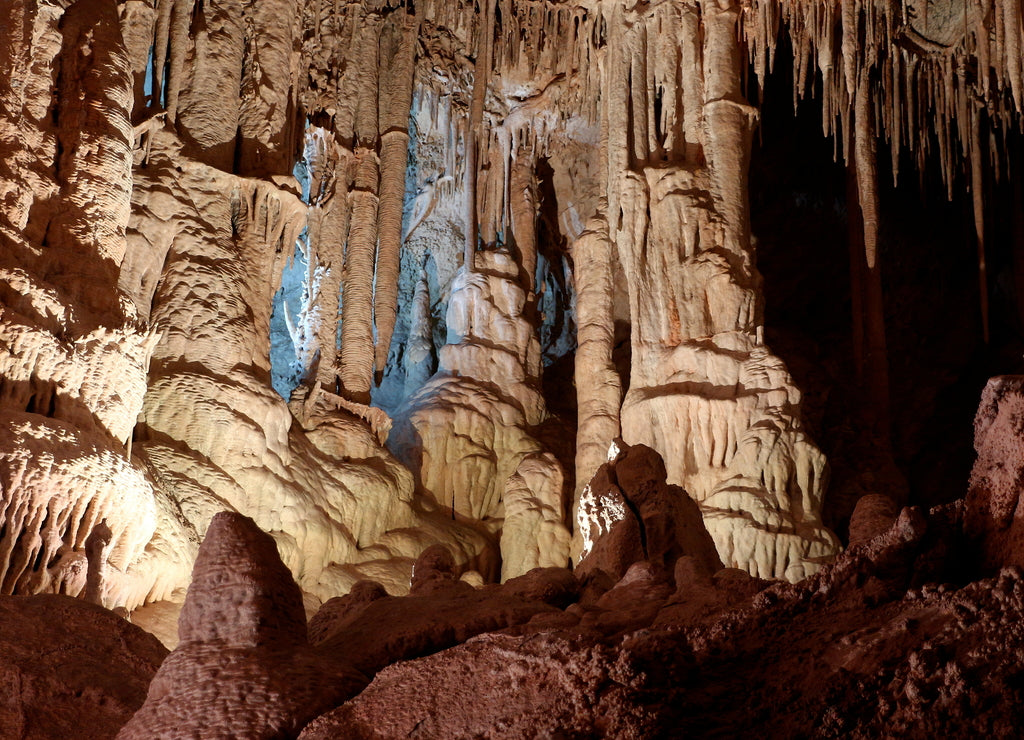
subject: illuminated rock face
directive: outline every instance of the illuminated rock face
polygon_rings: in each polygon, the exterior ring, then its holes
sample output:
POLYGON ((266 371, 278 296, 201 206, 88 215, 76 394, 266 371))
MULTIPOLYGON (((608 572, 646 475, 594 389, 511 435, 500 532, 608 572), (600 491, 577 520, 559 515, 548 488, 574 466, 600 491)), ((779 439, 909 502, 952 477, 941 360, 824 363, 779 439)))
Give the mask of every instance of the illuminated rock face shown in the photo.
MULTIPOLYGON (((757 111, 743 98, 744 37, 760 74, 774 44, 769 5, 685 0, 657 4, 403 1, 312 6, 291 0, 203 5, 80 0, 67 6, 16 2, 2 32, 0 211, 0 367, 1 589, 6 592, 65 591, 126 608, 173 643, 172 613, 182 603, 198 541, 217 511, 240 511, 272 535, 312 609, 370 576, 394 593, 407 590, 413 562, 428 545, 445 543, 459 567, 495 581, 578 559, 584 543, 577 517, 582 494, 615 439, 655 450, 664 462, 668 482, 698 504, 722 563, 761 577, 800 580, 836 554, 839 542, 821 523, 828 465, 801 423, 801 395, 783 363, 763 342, 762 289, 752 246, 746 171, 757 111), (546 362, 569 360, 575 344, 576 457, 544 437, 552 416, 542 390, 546 362), (292 348, 288 400, 272 390, 271 333, 292 348), (617 327, 632 349, 628 373, 612 361, 617 327), (303 275, 281 279, 297 252, 303 275), (85 543, 94 532, 94 565, 90 573, 85 543)), ((836 7, 808 35, 795 24, 799 63, 815 57, 830 110, 859 111, 853 123, 861 207, 869 240, 875 182, 868 109, 890 128, 896 107, 883 88, 861 91, 851 26, 864 8, 836 7)), ((991 20, 931 2, 929 17, 911 12, 908 31, 961 56, 960 37, 980 44, 991 20)), ((989 107, 1005 113, 1020 90, 1019 35, 998 16, 1004 46, 985 59, 1005 93, 989 107)), ((901 85, 920 113, 933 86, 901 85)), ((872 60, 890 60, 889 80, 906 73, 887 46, 872 60)), ((957 81, 942 116, 966 99, 957 81)), ((931 56, 920 79, 939 79, 931 56)), ((794 2, 792 23, 812 10, 794 2)), ((883 12, 872 23, 897 23, 883 12)))
POLYGON ((800 427, 800 397, 783 364, 762 342, 760 277, 753 264, 746 181, 750 141, 758 113, 742 99, 737 28, 740 7, 726 3, 704 2, 610 11, 609 56, 601 79, 607 142, 600 155, 607 158, 606 209, 581 245, 586 277, 579 305, 594 304, 587 316, 588 352, 577 357, 581 409, 590 415, 581 421, 578 488, 585 481, 598 453, 618 427, 626 443, 648 445, 663 455, 670 483, 681 485, 700 505, 723 562, 760 576, 800 580, 836 554, 840 544, 820 522, 826 459, 800 427), (613 249, 627 284, 632 353, 628 393, 616 407, 609 332, 599 329, 609 324, 608 287, 612 280, 613 249), (671 55, 650 40, 666 28, 682 41, 671 55), (662 92, 657 112, 653 90, 637 90, 636 79, 648 79, 662 92))
POLYGON ((544 420, 545 406, 539 391, 540 345, 524 312, 526 293, 514 282, 519 268, 505 252, 476 252, 473 270, 461 270, 454 280, 447 318, 448 342, 440 351, 440 371, 398 413, 399 422, 392 445, 418 474, 418 487, 451 516, 480 521, 500 536, 501 580, 521 575, 536 567, 563 567, 568 563, 570 533, 564 522, 563 472, 557 460, 528 432, 544 420))
POLYGON ((144 465, 132 458, 132 434, 148 384, 148 365, 158 339, 117 284, 119 267, 127 248, 126 232, 132 192, 132 79, 114 3, 81 1, 66 10, 49 4, 19 3, 11 7, 2 29, 0 129, 4 154, 0 172, 0 294, 4 298, 0 314, 2 396, 0 405, 0 589, 4 593, 50 592, 80 595, 91 581, 91 598, 108 606, 135 607, 147 601, 166 599, 186 584, 196 544, 195 528, 178 514, 173 497, 159 486, 144 465), (106 542, 90 576, 85 547, 91 535, 102 531, 106 542))

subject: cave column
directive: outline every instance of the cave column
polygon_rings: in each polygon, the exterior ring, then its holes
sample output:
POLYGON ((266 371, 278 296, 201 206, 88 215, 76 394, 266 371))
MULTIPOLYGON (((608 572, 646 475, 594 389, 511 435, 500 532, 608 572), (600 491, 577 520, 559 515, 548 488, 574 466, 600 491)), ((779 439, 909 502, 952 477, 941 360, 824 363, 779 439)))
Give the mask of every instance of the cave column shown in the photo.
POLYGON ((360 42, 358 92, 354 121, 355 178, 350 196, 352 207, 343 278, 341 344, 339 376, 343 396, 359 403, 369 404, 373 377, 374 351, 373 332, 373 286, 378 233, 377 229, 380 179, 380 161, 376 150, 379 132, 379 45, 382 17, 374 12, 364 19, 360 42))
POLYGON ((535 289, 535 275, 537 263, 537 232, 536 227, 538 202, 537 191, 537 181, 533 157, 520 150, 518 158, 510 164, 509 205, 511 213, 511 224, 521 270, 521 274, 527 294, 531 295, 535 289))
POLYGON ((389 18, 381 44, 384 69, 380 86, 381 176, 378 218, 378 250, 376 266, 374 298, 374 322, 377 332, 374 364, 378 381, 384 370, 397 317, 398 286, 401 260, 402 228, 406 170, 408 162, 409 136, 408 124, 411 108, 418 28, 417 18, 413 13, 395 11, 389 18))
POLYGON ((742 61, 736 35, 740 12, 739 5, 729 0, 702 0, 701 6, 705 28, 704 63, 704 99, 703 113, 706 154, 715 192, 727 226, 726 246, 746 261, 750 259, 750 228, 747 177, 753 132, 759 113, 743 98, 740 74, 742 61))
MULTIPOLYGON (((628 286, 632 359, 628 390, 617 415, 604 412, 618 387, 593 371, 611 369, 608 350, 613 319, 608 308, 583 297, 591 280, 603 286, 589 293, 609 292, 609 274, 580 276, 577 382, 580 392, 580 463, 590 467, 607 451, 607 438, 619 426, 626 444, 645 444, 662 454, 670 483, 681 485, 700 506, 723 563, 761 577, 802 579, 838 549, 838 541, 820 522, 825 458, 801 428, 800 395, 782 361, 763 346, 761 279, 752 257, 747 171, 757 111, 742 96, 741 72, 744 62, 739 44, 740 4, 726 0, 693 0, 679 17, 685 29, 699 25, 691 48, 676 61, 681 98, 700 109, 684 111, 683 131, 697 140, 675 148, 670 160, 657 137, 651 138, 652 107, 663 97, 658 86, 667 73, 652 41, 661 26, 658 8, 616 9, 625 30, 610 33, 603 63, 603 127, 608 195, 608 238, 615 246, 628 286), (683 66, 686 57, 701 58, 701 64, 683 66), (603 334, 587 323, 603 321, 603 334)), ((577 247, 582 254, 597 254, 604 248, 600 226, 577 247)), ((579 470, 580 482, 586 484, 588 470, 579 470)))
POLYGON ((583 490, 607 456, 610 445, 620 434, 619 411, 622 398, 621 382, 613 361, 614 339, 613 277, 612 272, 613 246, 609 237, 605 219, 599 216, 594 218, 573 245, 574 274, 577 299, 577 349, 575 357, 575 374, 578 409, 578 422, 576 446, 576 486, 574 501, 578 503, 583 490))

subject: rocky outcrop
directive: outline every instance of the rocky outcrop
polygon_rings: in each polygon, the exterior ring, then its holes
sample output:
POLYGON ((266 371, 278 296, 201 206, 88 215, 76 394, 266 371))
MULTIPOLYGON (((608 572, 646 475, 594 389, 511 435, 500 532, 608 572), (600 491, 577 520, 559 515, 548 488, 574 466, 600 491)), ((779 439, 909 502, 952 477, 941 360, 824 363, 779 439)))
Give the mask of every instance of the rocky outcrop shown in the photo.
POLYGON ((323 711, 358 691, 366 681, 357 671, 325 660, 309 648, 301 592, 278 556, 274 540, 241 515, 224 512, 213 518, 196 561, 191 586, 181 613, 179 629, 180 644, 164 661, 149 687, 146 702, 118 734, 121 739, 193 735, 209 738, 294 736, 305 723, 323 711))
POLYGON ((629 446, 621 441, 614 443, 607 462, 598 471, 581 495, 577 523, 583 542, 580 558, 574 569, 578 577, 585 580, 599 575, 614 584, 625 576, 630 566, 639 561, 646 561, 657 570, 670 573, 679 557, 688 557, 709 574, 720 570, 722 565, 696 504, 681 488, 667 484, 664 462, 654 450, 643 445, 629 446))
POLYGON ((74 737, 86 740, 112 738, 144 702, 147 688, 168 652, 154 637, 105 609, 68 596, 40 595, 28 597, 0 597, 0 717, 0 737, 33 740, 74 737))
POLYGON ((452 649, 384 669, 358 697, 309 724, 301 737, 395 738, 418 732, 426 737, 489 735, 499 737, 570 734, 628 737, 672 737, 694 733, 736 735, 756 723, 769 735, 821 737, 992 733, 1009 736, 1018 716, 1013 678, 1024 643, 1015 622, 1024 603, 1024 581, 1016 568, 961 588, 934 585, 959 568, 956 555, 940 554, 957 529, 954 511, 935 511, 930 518, 906 508, 892 528, 800 584, 769 583, 728 568, 710 577, 684 558, 677 569, 675 592, 635 571, 593 606, 570 606, 563 625, 528 626, 524 634, 487 634, 452 649))
POLYGON ((0 723, 15 737, 107 737, 142 700, 144 684, 152 677, 148 697, 119 737, 400 737, 521 736, 570 734, 651 737, 693 732, 733 735, 756 723, 775 736, 969 735, 983 730, 1009 737, 1019 716, 1017 677, 1023 645, 1024 578, 1018 568, 1004 568, 994 577, 972 581, 957 544, 963 535, 957 505, 928 513, 904 508, 891 526, 799 584, 758 580, 735 568, 712 571, 694 556, 679 556, 670 572, 650 560, 635 561, 616 584, 581 583, 566 569, 539 569, 503 584, 475 588, 456 577, 457 563, 443 546, 428 547, 415 564, 409 596, 391 597, 378 584, 363 581, 347 595, 327 602, 306 628, 300 590, 279 557, 274 541, 243 516, 226 513, 215 516, 202 546, 182 617, 180 646, 155 669, 166 653, 155 640, 100 607, 58 596, 1 599, 0 611, 10 643, 1 654, 2 676, 17 676, 0 707, 0 723), (965 586, 950 585, 969 574, 965 586))
POLYGON ((119 733, 118 738, 148 738, 195 734, 201 737, 294 737, 307 722, 359 692, 376 672, 392 663, 437 651, 465 641, 478 634, 525 624, 539 617, 550 617, 576 598, 578 585, 568 570, 537 571, 504 584, 477 589, 455 577, 456 565, 450 553, 440 544, 426 549, 415 563, 409 597, 390 597, 378 583, 360 582, 348 595, 328 601, 307 629, 301 591, 278 555, 277 544, 248 518, 224 511, 213 518, 198 556, 179 625, 180 644, 164 661, 149 687, 145 703, 119 733))
POLYGON ((993 570, 1005 566, 1024 567, 1024 512, 1020 496, 1024 488, 1024 376, 1002 376, 990 379, 984 390, 975 420, 975 448, 977 458, 972 471, 964 510, 965 530, 976 543, 985 566, 993 570))

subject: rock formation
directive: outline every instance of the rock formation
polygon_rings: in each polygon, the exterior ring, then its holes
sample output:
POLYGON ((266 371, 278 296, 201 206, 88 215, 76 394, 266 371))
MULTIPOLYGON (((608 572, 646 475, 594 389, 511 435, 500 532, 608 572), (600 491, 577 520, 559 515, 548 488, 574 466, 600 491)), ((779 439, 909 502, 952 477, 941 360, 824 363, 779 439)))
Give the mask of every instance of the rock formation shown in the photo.
POLYGON ((994 570, 1004 566, 1021 566, 1024 562, 1024 536, 1021 505, 1022 477, 1024 470, 1021 444, 1023 428, 1024 379, 1020 376, 1004 376, 991 379, 985 388, 975 421, 975 447, 977 458, 972 472, 965 504, 965 529, 979 547, 982 561, 987 567, 994 570))
POLYGON ((45 594, 28 597, 0 597, 0 685, 4 686, 0 701, 0 735, 6 738, 48 738, 71 737, 96 740, 112 738, 142 704, 149 684, 168 653, 156 638, 102 607, 66 596, 45 594))
POLYGON ((359 690, 366 681, 358 671, 328 663, 309 649, 302 594, 279 557, 275 541, 256 527, 251 520, 234 513, 222 512, 214 517, 198 555, 179 625, 180 644, 165 660, 150 685, 145 703, 117 735, 121 739, 179 736, 268 738, 295 735, 308 720, 359 690))
POLYGON ((527 295, 515 282, 519 268, 506 252, 474 252, 472 270, 465 266, 454 279, 447 317, 448 343, 440 349, 440 370, 397 412, 400 422, 391 445, 417 473, 418 488, 452 517, 481 522, 500 536, 501 580, 524 574, 535 567, 564 566, 568 562, 570 532, 564 524, 563 475, 560 464, 528 431, 543 421, 545 410, 539 388, 540 348, 532 326, 523 314, 527 295))
MULTIPOLYGON (((696 733, 734 734, 756 722, 772 735, 857 736, 991 733, 1012 736, 1019 716, 1020 613, 1024 606, 1024 581, 1015 567, 961 586, 944 583, 964 570, 956 542, 964 535, 957 506, 931 511, 904 508, 891 526, 799 584, 763 581, 734 568, 713 571, 693 555, 668 556, 663 565, 635 560, 615 584, 583 584, 567 569, 539 569, 505 584, 476 588, 455 577, 456 562, 442 545, 428 548, 416 562, 409 596, 390 597, 378 583, 361 582, 349 594, 326 603, 306 628, 300 590, 279 557, 273 540, 240 514, 218 513, 207 530, 181 620, 181 644, 153 674, 164 652, 154 639, 97 606, 58 596, 0 597, 12 642, 3 654, 17 679, 0 708, 0 719, 15 737, 56 737, 87 728, 97 737, 111 737, 125 711, 140 707, 117 737, 331 737, 378 738, 486 735, 517 737, 562 733, 676 737, 696 733), (53 675, 62 667, 86 688, 81 697, 62 697, 64 713, 53 716, 53 675), (74 647, 55 654, 75 663, 39 663, 35 650, 58 634, 79 636, 74 647), (118 649, 98 649, 95 640, 118 634, 118 649), (141 687, 152 678, 144 705, 141 687)), ((628 456, 616 464, 619 479, 631 480, 628 456)))
MULTIPOLYGON (((827 448, 845 467, 910 468, 958 451, 956 434, 932 420, 954 380, 892 362, 916 342, 909 303, 936 301, 933 283, 911 298, 893 288, 905 256, 882 175, 916 166, 923 194, 962 198, 973 266, 964 302, 977 342, 948 343, 962 359, 956 392, 1017 362, 1024 277, 1019 128, 1024 95, 1024 17, 1019 0, 661 0, 351 0, 10 0, 0 23, 0 612, 14 624, 50 607, 84 630, 124 638, 108 657, 118 689, 74 636, 58 644, 84 671, 65 680, 30 666, 52 620, 11 630, 24 644, 0 668, 10 698, 0 712, 0 735, 52 737, 76 727, 40 709, 46 700, 109 737, 150 694, 122 735, 329 736, 590 734, 652 736, 707 726, 726 735, 747 721, 787 734, 941 733, 943 722, 1000 732, 1013 713, 992 697, 1016 695, 1011 652, 1019 649, 1021 381, 1005 374, 989 383, 975 423, 977 457, 966 500, 875 480, 829 508, 827 448), (846 169, 845 198, 819 207, 842 223, 849 261, 831 309, 848 327, 820 363, 791 348, 766 305, 749 169, 771 78, 791 77, 794 106, 809 98, 846 169), (927 460, 907 440, 912 417, 941 441, 927 460), (720 712, 750 682, 760 687, 731 720, 720 712), (164 654, 106 607, 155 635, 174 652, 164 654), (97 688, 79 703, 66 698, 82 679, 97 688), (864 687, 882 700, 871 719, 863 710, 864 687), (767 715, 799 696, 792 719, 767 715), (809 653, 821 663, 816 674, 799 667, 809 653), (461 712, 439 711, 445 693, 461 712)), ((916 235, 918 252, 940 263, 953 241, 916 235)), ((789 258, 779 290, 798 293, 803 266, 789 258)), ((829 168, 794 157, 784 168, 829 168)))

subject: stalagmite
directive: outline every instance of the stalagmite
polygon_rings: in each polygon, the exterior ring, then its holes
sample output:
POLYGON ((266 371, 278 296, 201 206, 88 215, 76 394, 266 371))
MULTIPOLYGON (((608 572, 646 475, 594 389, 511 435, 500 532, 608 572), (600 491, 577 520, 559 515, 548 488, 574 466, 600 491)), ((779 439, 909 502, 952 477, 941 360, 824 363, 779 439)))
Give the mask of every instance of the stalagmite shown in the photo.
MULTIPOLYGON (((634 146, 646 129, 644 110, 630 110, 635 165, 624 171, 608 170, 608 187, 622 215, 611 231, 629 288, 632 355, 629 390, 621 406, 621 434, 626 443, 651 446, 665 458, 669 483, 681 485, 698 502, 723 563, 763 576, 799 580, 815 570, 838 549, 837 540, 820 522, 825 460, 804 433, 799 420, 799 395, 780 360, 771 355, 761 340, 759 276, 751 261, 746 171, 755 112, 740 96, 740 59, 737 39, 738 7, 715 0, 698 5, 705 32, 702 54, 703 127, 696 132, 707 160, 653 162, 657 152, 638 152, 634 146)), ((655 22, 652 13, 636 10, 632 25, 655 22)), ((614 89, 623 82, 606 73, 605 84, 614 89)), ((619 113, 609 105, 609 132, 619 113)), ((683 75, 683 87, 695 84, 693 75, 683 75)), ((643 47, 643 34, 629 37, 643 47)))
POLYGON ((425 269, 421 271, 414 296, 411 319, 410 336, 406 347, 404 359, 406 375, 405 380, 405 394, 411 396, 424 385, 433 373, 432 351, 433 347, 430 314, 430 298, 428 281, 425 269))

